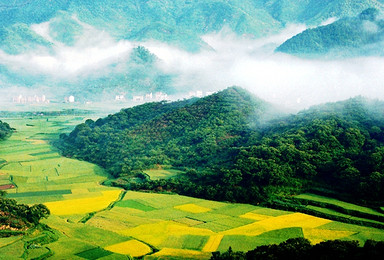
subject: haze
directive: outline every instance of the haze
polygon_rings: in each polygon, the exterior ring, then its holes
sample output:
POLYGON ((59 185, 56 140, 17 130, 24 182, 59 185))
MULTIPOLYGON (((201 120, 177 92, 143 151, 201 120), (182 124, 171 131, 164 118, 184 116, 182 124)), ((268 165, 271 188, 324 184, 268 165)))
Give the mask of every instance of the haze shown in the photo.
MULTIPOLYGON (((191 90, 197 90, 216 91, 234 85, 244 87, 265 100, 292 108, 299 109, 306 108, 312 105, 332 101, 342 100, 359 95, 375 98, 384 99, 384 91, 382 87, 384 76, 379 69, 384 67, 384 57, 365 57, 345 59, 324 59, 320 60, 299 58, 279 53, 274 53, 274 49, 286 40, 306 29, 305 25, 289 25, 279 34, 259 39, 252 39, 237 36, 226 28, 215 34, 204 35, 203 40, 209 45, 196 53, 191 53, 163 43, 151 41, 145 42, 132 42, 125 40, 117 41, 106 32, 97 29, 83 23, 84 33, 77 37, 74 46, 68 46, 52 40, 49 30, 49 22, 32 25, 33 30, 46 39, 55 43, 52 49, 38 49, 21 54, 13 55, 0 51, 0 64, 5 65, 10 71, 44 78, 43 82, 35 84, 34 89, 43 89, 52 93, 61 93, 60 86, 69 82, 73 84, 86 77, 98 77, 123 72, 127 69, 126 64, 129 59, 132 48, 142 44, 159 58, 158 66, 165 72, 176 75, 173 84, 180 93, 186 93, 191 90), (51 86, 48 82, 54 82, 51 86)), ((5 95, 17 94, 24 86, 8 85, 12 88, 3 88, 0 94, 5 95)), ((6 82, 2 82, 2 86, 7 86, 6 82)))

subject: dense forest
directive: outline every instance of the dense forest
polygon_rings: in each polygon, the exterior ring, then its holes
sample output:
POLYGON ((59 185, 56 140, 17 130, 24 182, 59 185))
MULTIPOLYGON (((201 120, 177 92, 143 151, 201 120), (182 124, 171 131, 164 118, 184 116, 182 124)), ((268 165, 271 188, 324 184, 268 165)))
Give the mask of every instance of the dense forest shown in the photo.
POLYGON ((207 97, 170 103, 150 103, 124 110, 118 113, 96 121, 89 120, 78 126, 69 135, 61 134, 60 146, 64 155, 94 162, 104 167, 118 179, 113 183, 126 188, 146 190, 169 191, 203 198, 239 202, 258 203, 268 201, 276 197, 316 189, 332 193, 343 194, 356 201, 382 201, 384 197, 384 131, 384 103, 359 97, 345 101, 317 106, 294 115, 277 116, 277 109, 240 88, 233 87, 207 97), (153 168, 157 165, 164 165, 184 171, 174 179, 151 181, 142 170, 153 168))
POLYGON ((343 241, 339 240, 327 241, 314 245, 312 245, 306 238, 294 238, 281 243, 278 245, 273 244, 271 245, 260 246, 247 252, 233 252, 231 248, 225 252, 222 253, 218 252, 214 252, 210 260, 229 260, 234 259, 238 260, 253 259, 263 260, 294 259, 298 260, 311 259, 357 259, 381 259, 384 252, 384 242, 378 242, 370 240, 366 241, 363 247, 360 247, 358 241, 343 241))

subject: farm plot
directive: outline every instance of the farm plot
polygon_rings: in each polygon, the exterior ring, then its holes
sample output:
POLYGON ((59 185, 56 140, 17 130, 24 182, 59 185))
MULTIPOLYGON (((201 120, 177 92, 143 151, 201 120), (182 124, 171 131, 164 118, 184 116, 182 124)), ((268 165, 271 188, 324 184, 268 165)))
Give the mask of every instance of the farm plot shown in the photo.
POLYGON ((146 173, 150 178, 152 180, 167 179, 177 175, 178 174, 182 173, 182 171, 180 171, 172 169, 151 169, 149 170, 145 170, 144 173, 146 173))
POLYGON ((109 191, 103 191, 101 196, 88 198, 67 200, 52 202, 48 202, 44 204, 51 210, 51 214, 58 215, 69 215, 84 214, 92 212, 98 211, 105 208, 119 197, 121 191, 117 190, 113 190, 109 191))
POLYGON ((10 198, 17 198, 18 202, 30 204, 50 202, 71 199, 76 199, 101 196, 101 191, 115 190, 98 184, 107 178, 104 171, 99 167, 89 163, 62 157, 47 143, 50 139, 58 137, 58 131, 63 128, 68 127, 71 123, 67 117, 50 117, 48 122, 45 118, 27 119, 6 119, 18 131, 12 135, 11 138, 0 144, 0 154, 6 163, 2 164, 0 179, 4 179, 3 175, 16 184, 16 188, 8 191, 10 198), (80 193, 75 190, 80 188, 84 190, 80 193), (63 194, 63 190, 68 191, 63 194))
POLYGON ((341 207, 348 210, 356 211, 369 214, 376 215, 384 217, 384 214, 370 208, 364 207, 350 203, 331 198, 313 194, 302 194, 294 197, 301 199, 311 201, 320 202, 329 204, 341 207))
MULTIPOLYGON (((212 252, 217 250, 226 251, 230 245, 233 250, 250 250, 259 245, 274 243, 279 243, 287 239, 297 237, 305 237, 314 243, 320 242, 332 238, 345 239, 349 240, 353 237, 364 242, 368 237, 356 236, 360 231, 354 231, 352 224, 350 230, 345 230, 344 224, 304 214, 263 208, 250 205, 221 203, 189 198, 184 196, 134 192, 128 191, 123 201, 107 212, 99 213, 91 220, 87 224, 101 227, 108 226, 108 230, 116 232, 121 235, 134 238, 160 250, 145 259, 151 259, 155 257, 177 257, 177 252, 186 254, 188 250, 195 253, 195 257, 200 258, 204 256, 203 252, 212 252), (201 207, 205 209, 200 211, 184 210, 201 207), (333 228, 326 226, 333 223, 337 223, 338 227, 333 228), (122 223, 114 229, 113 224, 122 223), (157 206, 154 201, 161 201, 157 206), (148 209, 149 204, 153 209, 148 209)), ((384 234, 382 230, 372 229, 378 233, 372 235, 377 238, 377 234, 384 234)), ((367 230, 364 236, 370 233, 367 230)))

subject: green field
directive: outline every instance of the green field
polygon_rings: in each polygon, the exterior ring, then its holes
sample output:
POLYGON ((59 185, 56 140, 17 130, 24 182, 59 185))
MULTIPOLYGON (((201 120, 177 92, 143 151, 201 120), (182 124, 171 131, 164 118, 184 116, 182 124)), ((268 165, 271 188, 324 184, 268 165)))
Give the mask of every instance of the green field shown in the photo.
MULTIPOLYGON (((51 216, 42 222, 55 229, 58 240, 32 249, 25 250, 25 244, 40 234, 30 234, 23 237, 0 238, 0 259, 12 259, 23 256, 30 260, 53 252, 53 259, 126 259, 126 254, 139 257, 146 255, 146 259, 190 257, 200 259, 207 259, 215 250, 226 251, 230 245, 233 250, 250 250, 260 245, 279 243, 289 238, 304 237, 315 243, 331 239, 359 240, 361 243, 368 239, 384 240, 384 230, 341 223, 304 214, 270 209, 244 204, 234 204, 210 201, 177 195, 146 193, 129 191, 124 195, 120 189, 99 185, 108 177, 101 167, 82 161, 61 157, 49 142, 63 131, 67 131, 83 120, 83 117, 58 116, 54 117, 17 118, 4 120, 17 130, 11 138, 0 144, 0 184, 14 184, 15 188, 7 190, 9 197, 28 204, 45 203, 52 212, 51 216)), ((301 196, 302 199, 325 200, 336 205, 373 214, 370 209, 322 197, 307 194, 301 196)), ((180 172, 166 169, 153 169, 145 172, 153 179, 171 177, 180 172)))

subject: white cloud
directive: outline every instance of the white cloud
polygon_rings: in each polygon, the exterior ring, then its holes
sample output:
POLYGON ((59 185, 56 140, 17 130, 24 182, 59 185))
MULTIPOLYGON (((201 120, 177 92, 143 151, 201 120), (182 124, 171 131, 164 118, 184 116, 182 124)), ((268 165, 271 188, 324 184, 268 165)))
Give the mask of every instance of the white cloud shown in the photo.
POLYGON ((148 42, 143 44, 163 60, 162 65, 165 71, 179 73, 177 84, 181 90, 186 90, 192 88, 196 89, 215 90, 222 89, 232 85, 245 87, 260 97, 271 102, 297 108, 305 108, 311 105, 332 101, 341 100, 360 95, 376 98, 384 99, 384 89, 382 85, 384 77, 379 68, 384 68, 384 57, 372 57, 326 60, 303 59, 280 53, 273 53, 274 49, 285 40, 306 29, 302 26, 291 26, 280 34, 257 40, 241 39, 228 32, 208 35, 203 39, 214 49, 192 54, 163 44, 148 42))
POLYGON ((83 34, 77 40, 73 46, 67 46, 62 43, 53 40, 49 31, 49 21, 41 24, 31 26, 31 29, 47 40, 53 43, 52 50, 48 49, 41 49, 17 55, 10 55, 0 50, 0 64, 6 65, 16 71, 46 75, 50 77, 62 79, 75 78, 79 76, 83 77, 91 73, 99 73, 110 65, 118 63, 127 59, 133 47, 131 42, 123 40, 117 41, 111 37, 108 33, 96 29, 86 24, 82 23, 83 29, 83 34))

